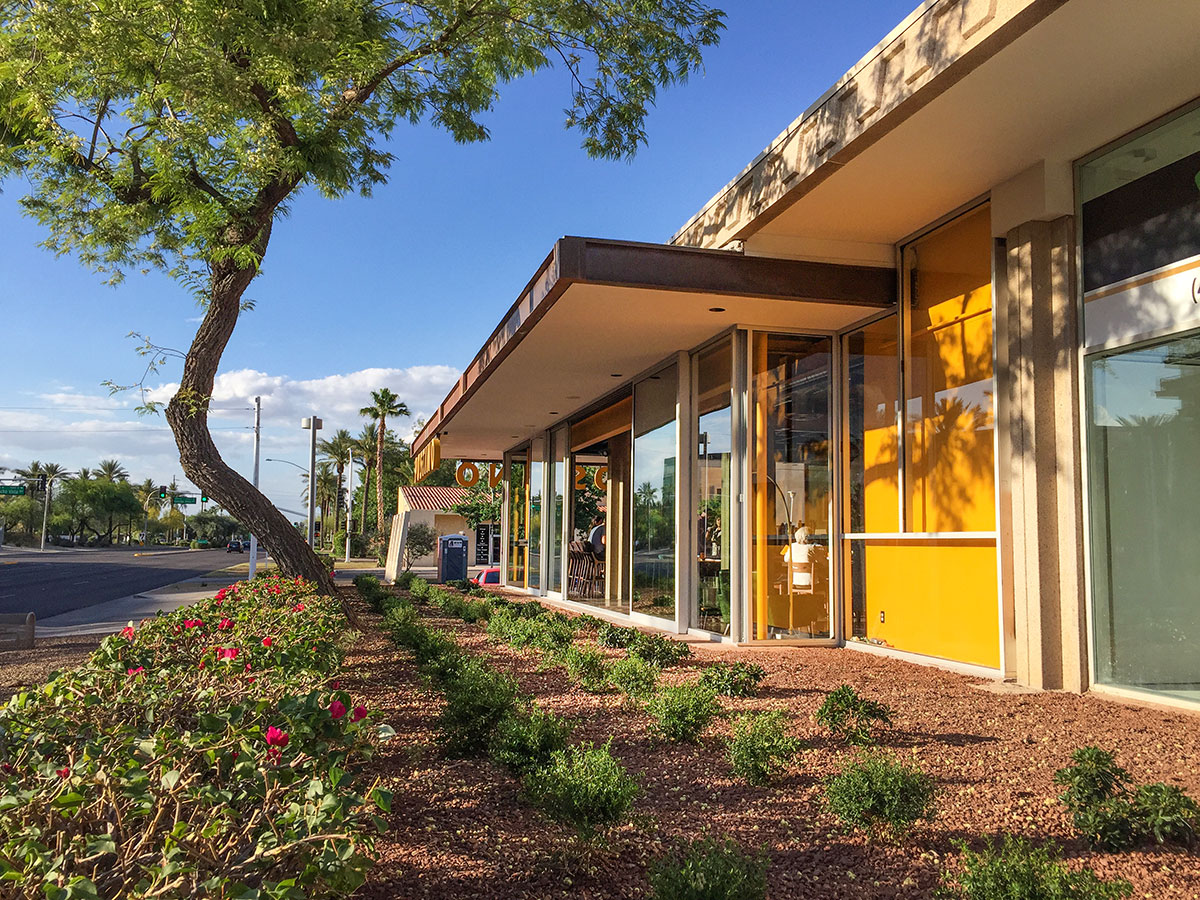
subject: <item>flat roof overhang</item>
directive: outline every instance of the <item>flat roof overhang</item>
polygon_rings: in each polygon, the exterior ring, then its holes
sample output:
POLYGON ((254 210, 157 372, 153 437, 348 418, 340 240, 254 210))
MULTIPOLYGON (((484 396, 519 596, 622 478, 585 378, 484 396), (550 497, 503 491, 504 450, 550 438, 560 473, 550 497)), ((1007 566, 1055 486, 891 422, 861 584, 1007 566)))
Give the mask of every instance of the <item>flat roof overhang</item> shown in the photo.
POLYGON ((413 453, 419 453, 437 436, 444 459, 499 460, 505 450, 569 418, 673 353, 690 349, 735 324, 825 332, 840 329, 895 304, 898 293, 894 268, 754 257, 734 252, 565 236, 561 239, 416 438, 413 453))

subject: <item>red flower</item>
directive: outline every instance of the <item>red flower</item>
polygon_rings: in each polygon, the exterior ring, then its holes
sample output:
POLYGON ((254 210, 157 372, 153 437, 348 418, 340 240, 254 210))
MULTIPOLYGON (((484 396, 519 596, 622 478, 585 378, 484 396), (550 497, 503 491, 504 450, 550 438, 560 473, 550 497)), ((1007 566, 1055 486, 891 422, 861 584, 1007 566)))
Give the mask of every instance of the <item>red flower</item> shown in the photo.
POLYGON ((219 630, 228 630, 233 628, 234 624, 231 619, 227 618, 223 618, 220 622, 218 626, 219 630))
POLYGON ((238 647, 230 647, 226 648, 218 647, 216 650, 217 659, 227 659, 231 660, 236 659, 240 651, 238 647))
POLYGON ((270 588, 271 594, 278 595, 282 593, 281 588, 277 585, 270 588))
POLYGON ((244 671, 250 671, 252 667, 250 662, 246 662, 244 671))
POLYGON ((198 668, 200 669, 204 669, 205 667, 205 662, 206 661, 202 660, 198 663, 198 668))
POLYGON ((13 774, 15 771, 15 767, 11 764, 6 762, 4 763, 0 763, 0 772, 7 774, 13 774))
POLYGON ((262 639, 262 646, 268 648, 272 646, 273 642, 273 638, 269 636, 262 639))
POLYGON ((131 668, 127 669, 127 676, 131 676, 130 677, 139 675, 144 674, 144 667, 139 666, 135 668, 131 668))
POLYGON ((228 589, 224 588, 216 592, 215 599, 219 601, 224 600, 227 595, 228 589))
POLYGON ((351 721, 356 722, 366 717, 368 712, 365 706, 359 705, 354 708, 354 709, 351 715, 351 721))
POLYGON ((65 766, 60 769, 56 770, 56 774, 57 774, 62 778, 68 778, 70 775, 70 766, 65 766))
POLYGON ((128 640, 132 641, 135 634, 135 630, 132 625, 127 625, 121 630, 121 635, 128 640))
POLYGON ((184 626, 189 629, 195 627, 203 627, 203 622, 199 619, 184 619, 184 626))
POLYGON ((278 763, 282 753, 282 749, 287 746, 289 739, 289 734, 273 726, 269 726, 265 735, 265 739, 268 746, 267 755, 274 763, 278 763))
POLYGON ((336 680, 331 683, 331 689, 336 690, 340 689, 340 680, 336 680))
POLYGON ((304 611, 305 607, 304 602, 299 602, 293 607, 293 611, 300 612, 304 611))
POLYGON ((253 683, 257 680, 255 676, 249 676, 247 679, 247 683, 253 683))
POLYGON ((335 720, 342 718, 346 713, 346 705, 337 700, 333 700, 329 707, 329 710, 332 718, 335 720))

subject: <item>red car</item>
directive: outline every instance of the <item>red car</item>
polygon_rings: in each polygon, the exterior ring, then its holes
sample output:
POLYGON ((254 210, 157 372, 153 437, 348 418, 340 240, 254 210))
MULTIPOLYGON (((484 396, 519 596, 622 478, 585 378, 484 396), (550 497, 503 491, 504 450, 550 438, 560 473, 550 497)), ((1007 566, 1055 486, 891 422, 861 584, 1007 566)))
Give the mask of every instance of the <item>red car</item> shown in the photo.
POLYGON ((469 580, 474 584, 483 586, 488 585, 500 585, 500 571, 499 567, 490 567, 484 569, 477 575, 469 580))

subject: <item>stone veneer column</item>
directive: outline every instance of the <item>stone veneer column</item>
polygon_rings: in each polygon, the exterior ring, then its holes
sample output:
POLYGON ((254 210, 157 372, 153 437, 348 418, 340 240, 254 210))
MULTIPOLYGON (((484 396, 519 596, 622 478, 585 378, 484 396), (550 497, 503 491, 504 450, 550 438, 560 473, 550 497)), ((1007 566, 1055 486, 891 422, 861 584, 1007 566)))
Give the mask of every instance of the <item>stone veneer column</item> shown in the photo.
POLYGON ((1083 568, 1082 464, 1079 451, 1080 407, 1077 318, 1075 295, 1075 218, 1067 216, 1050 221, 1030 221, 1009 231, 996 257, 997 399, 997 432, 999 437, 1000 527, 1005 608, 1012 617, 1007 665, 1020 683, 1040 688, 1082 691, 1088 687, 1086 604, 1083 568))

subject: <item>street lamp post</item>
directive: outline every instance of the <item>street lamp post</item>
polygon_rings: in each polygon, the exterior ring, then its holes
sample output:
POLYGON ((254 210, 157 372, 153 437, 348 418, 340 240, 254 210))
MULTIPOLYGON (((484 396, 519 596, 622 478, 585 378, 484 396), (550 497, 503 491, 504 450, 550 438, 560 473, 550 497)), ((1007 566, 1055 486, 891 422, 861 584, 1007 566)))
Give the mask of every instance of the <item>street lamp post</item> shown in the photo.
POLYGON ((311 547, 315 547, 315 501, 317 433, 323 426, 322 420, 315 416, 303 418, 301 425, 302 429, 310 430, 310 442, 308 506, 307 512, 308 542, 311 547))
POLYGON ((350 558, 351 537, 352 523, 352 508, 353 488, 354 464, 353 449, 349 451, 348 475, 346 491, 347 501, 345 554, 344 561, 349 564, 350 558))

